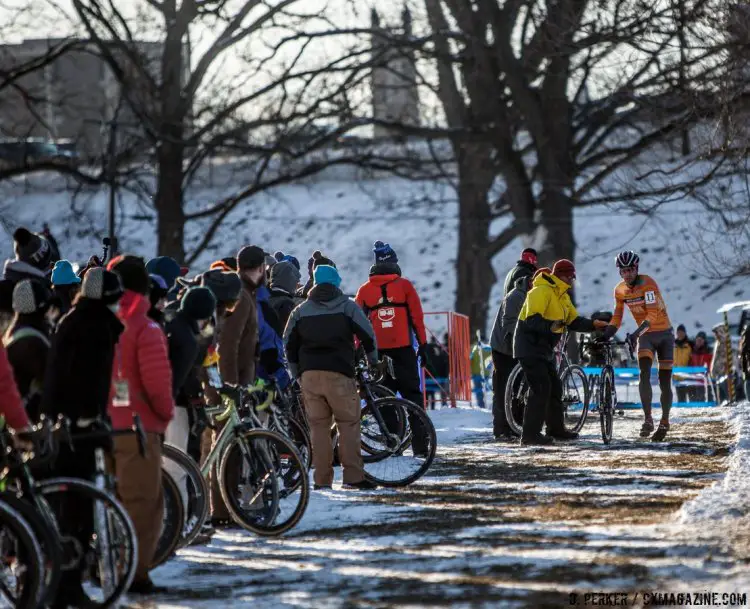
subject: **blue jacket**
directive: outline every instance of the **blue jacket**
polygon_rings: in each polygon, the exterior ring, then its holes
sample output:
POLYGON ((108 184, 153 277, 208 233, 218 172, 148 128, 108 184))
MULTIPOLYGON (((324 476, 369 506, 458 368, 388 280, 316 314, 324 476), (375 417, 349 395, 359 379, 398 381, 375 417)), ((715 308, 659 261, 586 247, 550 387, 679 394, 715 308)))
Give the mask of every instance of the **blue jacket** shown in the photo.
POLYGON ((265 380, 269 380, 270 376, 266 371, 263 362, 264 358, 263 353, 268 352, 267 356, 271 356, 275 350, 275 359, 281 366, 277 372, 273 375, 282 389, 290 383, 290 378, 286 368, 286 362, 284 356, 284 344, 280 332, 273 327, 273 322, 278 321, 270 305, 270 290, 264 285, 255 290, 257 304, 258 330, 258 347, 261 354, 261 360, 257 367, 256 376, 265 380))

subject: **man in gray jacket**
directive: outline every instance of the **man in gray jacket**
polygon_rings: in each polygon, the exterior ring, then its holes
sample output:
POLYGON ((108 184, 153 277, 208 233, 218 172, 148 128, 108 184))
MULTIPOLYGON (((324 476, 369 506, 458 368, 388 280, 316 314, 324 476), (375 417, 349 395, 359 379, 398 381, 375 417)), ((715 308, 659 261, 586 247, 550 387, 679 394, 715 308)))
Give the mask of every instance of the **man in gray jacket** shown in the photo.
POLYGON ((513 337, 519 315, 531 282, 531 276, 523 275, 516 280, 514 288, 506 295, 499 309, 494 322, 490 343, 492 348, 493 370, 493 431, 495 439, 501 441, 514 441, 515 437, 506 419, 504 402, 507 381, 517 362, 513 357, 513 337))

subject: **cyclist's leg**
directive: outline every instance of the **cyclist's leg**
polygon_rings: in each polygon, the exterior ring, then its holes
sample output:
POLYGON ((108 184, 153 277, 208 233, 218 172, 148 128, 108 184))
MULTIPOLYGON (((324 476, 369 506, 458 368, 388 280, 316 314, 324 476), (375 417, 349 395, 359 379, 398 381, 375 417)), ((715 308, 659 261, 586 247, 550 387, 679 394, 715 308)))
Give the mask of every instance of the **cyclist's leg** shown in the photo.
POLYGON ((661 392, 660 401, 662 412, 661 419, 659 427, 652 437, 652 440, 657 441, 663 440, 669 429, 669 416, 673 400, 672 383, 672 374, 674 350, 674 337, 670 331, 665 331, 663 336, 657 345, 657 354, 659 365, 658 376, 660 391, 661 392))
POLYGON ((644 413, 644 422, 641 428, 640 437, 647 437, 654 431, 654 425, 652 415, 652 409, 653 391, 651 385, 651 373, 654 357, 654 349, 651 343, 651 338, 647 333, 638 340, 639 386, 639 393, 644 413))

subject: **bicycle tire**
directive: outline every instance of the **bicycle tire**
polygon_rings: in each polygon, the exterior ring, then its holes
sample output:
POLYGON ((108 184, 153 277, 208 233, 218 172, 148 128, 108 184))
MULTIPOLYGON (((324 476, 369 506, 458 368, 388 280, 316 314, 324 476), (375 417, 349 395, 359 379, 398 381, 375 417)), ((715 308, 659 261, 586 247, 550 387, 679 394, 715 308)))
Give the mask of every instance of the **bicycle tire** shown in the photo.
POLYGON ((518 436, 521 436, 523 431, 523 419, 519 422, 515 417, 514 409, 519 402, 523 404, 522 417, 525 410, 528 392, 528 385, 520 363, 513 368, 506 384, 504 400, 505 414, 508 424, 512 432, 518 436))
MULTIPOLYGON (((409 429, 406 411, 397 407, 393 410, 394 416, 388 416, 388 436, 384 435, 385 430, 382 429, 372 413, 373 409, 372 403, 368 403, 361 411, 360 420, 362 457, 365 463, 375 463, 407 448, 410 441, 409 429)), ((380 400, 389 399, 394 400, 393 404, 398 406, 404 399, 392 397, 380 398, 380 400)), ((338 429, 334 447, 337 451, 338 441, 338 429)))
POLYGON ((412 457, 415 461, 414 465, 420 465, 411 474, 398 478, 386 477, 382 474, 387 464, 391 462, 390 471, 394 471, 396 463, 392 460, 396 459, 403 460, 408 459, 400 449, 400 445, 389 448, 392 452, 386 457, 374 462, 365 463, 365 478, 379 485, 389 487, 402 487, 411 484, 422 477, 429 469, 434 459, 437 446, 437 439, 434 425, 424 409, 411 402, 397 398, 381 398, 374 401, 365 408, 373 408, 396 407, 400 409, 406 414, 405 419, 411 432, 415 424, 421 426, 424 434, 421 440, 427 445, 412 457))
POLYGON ((220 489, 226 505, 234 520, 244 528, 261 536, 272 537, 279 536, 291 529, 302 519, 309 502, 310 486, 308 472, 294 444, 288 439, 279 433, 264 429, 252 429, 244 431, 240 431, 224 452, 219 470, 220 489), (248 447, 247 453, 252 460, 251 465, 261 478, 270 482, 275 491, 275 503, 270 518, 256 520, 247 517, 247 511, 228 489, 239 487, 232 477, 238 470, 242 463, 239 459, 243 453, 242 442, 248 447), (268 446, 269 441, 275 442, 275 449, 269 451, 268 446), (290 499, 294 493, 299 493, 298 500, 290 499))
MULTIPOLYGON (((576 433, 580 432, 586 421, 590 404, 590 395, 587 377, 582 367, 578 365, 569 365, 560 376, 560 380, 562 388, 562 399, 565 428, 576 433), (569 405, 566 401, 567 380, 577 377, 582 386, 583 394, 583 403, 580 404, 580 413, 576 410, 569 409, 569 405)), ((580 399, 579 390, 576 386, 576 400, 580 399)))
POLYGON ((601 433, 603 442, 608 445, 611 442, 613 430, 614 400, 614 373, 611 367, 605 367, 602 371, 599 387, 600 391, 599 405, 601 433))
POLYGON ((43 560, 44 574, 42 581, 43 588, 39 602, 42 607, 51 603, 55 597, 62 574, 63 554, 62 546, 56 530, 48 523, 44 519, 30 502, 10 491, 1 491, 0 500, 4 502, 19 513, 29 526, 40 545, 43 560))
MULTIPOLYGON (((126 593, 134 578, 137 566, 138 548, 138 542, 136 530, 124 506, 111 494, 99 488, 94 484, 88 481, 76 478, 60 477, 37 481, 34 488, 40 492, 51 505, 55 505, 55 501, 49 502, 50 497, 56 493, 66 494, 75 493, 88 497, 93 505, 98 501, 106 504, 110 517, 114 514, 117 518, 122 531, 128 542, 124 544, 125 556, 120 558, 118 568, 119 579, 112 592, 100 601, 91 600, 90 606, 102 609, 108 609, 116 606, 122 596, 126 593)), ((75 505, 85 505, 79 497, 75 505)))
POLYGON ((174 463, 182 469, 186 476, 188 503, 185 507, 185 524, 179 546, 184 547, 192 543, 200 533, 203 526, 207 521, 210 511, 210 493, 207 480, 203 476, 199 467, 191 457, 181 450, 169 444, 163 444, 162 449, 162 458, 174 463))
POLYGON ((182 538, 183 524, 185 520, 185 509, 179 487, 171 474, 162 467, 162 486, 164 497, 164 509, 162 521, 162 527, 151 567, 154 568, 166 562, 176 551, 182 538))
POLYGON ((306 470, 310 470, 312 463, 312 444, 309 432, 294 418, 288 418, 289 428, 289 438, 294 444, 303 460, 306 470))
MULTIPOLYGON (((35 609, 43 593, 43 557, 41 547, 30 526, 20 513, 5 502, 0 501, 0 534, 0 545, 5 553, 4 541, 5 537, 4 531, 9 531, 15 541, 15 548, 22 553, 25 570, 20 595, 12 597, 13 609, 35 609)), ((5 592, 0 587, 0 596, 4 596, 5 592)))

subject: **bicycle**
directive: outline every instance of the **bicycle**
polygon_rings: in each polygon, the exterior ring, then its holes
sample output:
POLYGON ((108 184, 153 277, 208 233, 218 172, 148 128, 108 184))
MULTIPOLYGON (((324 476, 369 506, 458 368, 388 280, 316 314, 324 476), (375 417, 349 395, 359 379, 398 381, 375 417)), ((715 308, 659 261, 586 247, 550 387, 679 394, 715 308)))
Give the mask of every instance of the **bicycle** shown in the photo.
MULTIPOLYGON (((570 431, 577 433, 583 428, 589 411, 590 391, 586 375, 582 367, 576 364, 570 364, 567 354, 568 331, 564 333, 555 350, 555 365, 562 388, 561 398, 565 428, 570 431)), ((518 436, 522 435, 523 425, 523 415, 528 400, 529 388, 520 362, 513 369, 508 379, 505 394, 505 414, 511 430, 518 436)))
POLYGON ((0 498, 0 601, 4 599, 14 609, 35 609, 40 602, 43 594, 43 583, 44 559, 40 545, 31 528, 23 516, 6 502, 0 498))

